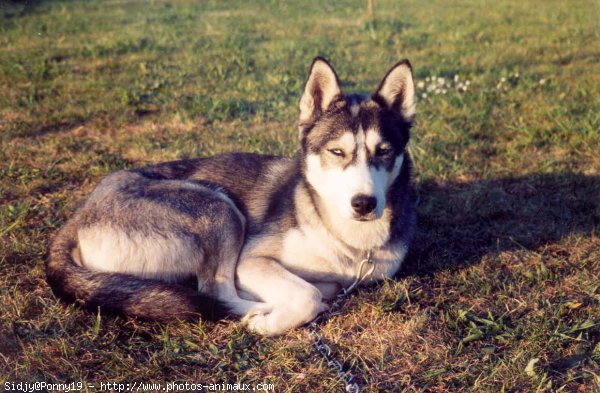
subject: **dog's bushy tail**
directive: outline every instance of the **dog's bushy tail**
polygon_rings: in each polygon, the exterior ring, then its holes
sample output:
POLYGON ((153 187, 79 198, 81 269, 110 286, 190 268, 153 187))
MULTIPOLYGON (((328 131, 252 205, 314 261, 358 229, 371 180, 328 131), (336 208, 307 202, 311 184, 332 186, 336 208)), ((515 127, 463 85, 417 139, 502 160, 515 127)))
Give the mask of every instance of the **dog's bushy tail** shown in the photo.
POLYGON ((144 279, 125 274, 91 271, 76 263, 72 253, 77 249, 76 224, 68 222, 52 243, 46 265, 47 280, 56 296, 67 302, 75 302, 94 311, 100 308, 103 312, 133 316, 144 320, 169 321, 178 319, 183 320, 192 320, 200 318, 215 320, 227 314, 227 307, 221 302, 210 296, 198 292, 190 288, 149 279, 144 279))

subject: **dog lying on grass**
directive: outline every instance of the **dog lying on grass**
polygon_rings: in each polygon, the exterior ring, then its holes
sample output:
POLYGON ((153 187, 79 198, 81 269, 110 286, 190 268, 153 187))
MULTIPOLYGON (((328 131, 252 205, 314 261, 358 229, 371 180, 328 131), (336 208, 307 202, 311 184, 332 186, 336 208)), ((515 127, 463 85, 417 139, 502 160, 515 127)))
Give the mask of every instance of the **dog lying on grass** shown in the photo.
POLYGON ((415 114, 415 92, 410 63, 405 60, 391 68, 373 95, 344 94, 334 69, 324 58, 315 58, 300 103, 299 131, 301 152, 292 158, 240 153, 163 163, 143 168, 116 172, 105 177, 54 239, 46 265, 48 281, 56 294, 69 301, 76 301, 85 306, 152 320, 192 319, 201 316, 214 319, 228 312, 240 316, 250 330, 267 335, 280 334, 311 321, 328 307, 325 302, 354 281, 360 269, 359 263, 369 254, 373 267, 365 282, 393 276, 399 268, 407 252, 415 226, 415 210, 411 200, 411 161, 406 148, 415 114), (181 285, 191 278, 197 283, 197 290, 181 285))

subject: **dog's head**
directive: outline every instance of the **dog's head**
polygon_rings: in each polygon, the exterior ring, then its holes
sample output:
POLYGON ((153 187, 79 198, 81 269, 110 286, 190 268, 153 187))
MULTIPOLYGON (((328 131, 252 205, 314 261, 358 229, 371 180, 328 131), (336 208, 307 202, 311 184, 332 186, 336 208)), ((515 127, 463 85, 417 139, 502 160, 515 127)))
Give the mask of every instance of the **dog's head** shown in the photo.
POLYGON ((371 96, 352 94, 346 95, 342 92, 338 78, 332 66, 323 58, 316 58, 313 62, 300 104, 300 114, 299 129, 304 159, 304 174, 308 183, 330 209, 337 210, 339 216, 348 219, 363 221, 375 220, 381 217, 387 202, 388 190, 400 173, 405 157, 405 149, 415 114, 415 92, 410 63, 406 60, 399 62, 386 75, 377 89, 371 96))

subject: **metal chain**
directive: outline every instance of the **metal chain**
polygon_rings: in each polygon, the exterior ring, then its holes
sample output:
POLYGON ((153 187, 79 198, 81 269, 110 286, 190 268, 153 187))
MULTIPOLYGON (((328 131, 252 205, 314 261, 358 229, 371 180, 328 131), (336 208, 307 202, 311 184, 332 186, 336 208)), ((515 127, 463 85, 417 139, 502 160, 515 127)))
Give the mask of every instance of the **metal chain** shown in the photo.
POLYGON ((342 379, 345 385, 345 391, 349 393, 358 393, 361 391, 351 366, 346 369, 343 364, 336 356, 334 352, 328 344, 326 344, 320 331, 319 324, 323 323, 335 316, 341 314, 340 310, 342 305, 349 295, 356 287, 362 281, 374 271, 374 265, 371 256, 371 251, 369 251, 366 258, 361 261, 356 279, 349 287, 342 289, 330 306, 329 310, 317 316, 308 326, 308 331, 309 335, 313 341, 313 347, 321 356, 326 362, 328 367, 336 374, 338 378, 342 379), (363 266, 366 264, 370 266, 366 274, 362 275, 363 266))

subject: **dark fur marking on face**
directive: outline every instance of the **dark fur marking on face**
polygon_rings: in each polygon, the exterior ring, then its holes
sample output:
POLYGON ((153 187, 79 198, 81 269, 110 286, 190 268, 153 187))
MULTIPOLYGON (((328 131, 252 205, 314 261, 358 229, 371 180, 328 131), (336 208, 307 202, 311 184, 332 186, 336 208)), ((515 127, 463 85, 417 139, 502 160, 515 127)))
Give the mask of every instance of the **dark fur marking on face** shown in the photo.
MULTIPOLYGON (((345 96, 345 105, 332 105, 304 134, 302 145, 307 153, 318 154, 333 140, 340 138, 344 133, 351 132, 356 136, 361 128, 365 133, 369 130, 376 130, 380 133, 382 142, 390 145, 393 151, 388 155, 380 157, 367 149, 367 156, 368 164, 378 169, 383 167, 388 171, 392 170, 396 157, 403 152, 408 141, 411 124, 407 122, 398 114, 390 110, 374 99, 357 94, 345 96), (357 113, 352 115, 352 103, 359 106, 357 113)), ((358 156, 356 147, 353 152, 345 151, 346 156, 350 155, 351 159, 339 159, 342 163, 342 167, 346 168, 356 162, 358 156)))

